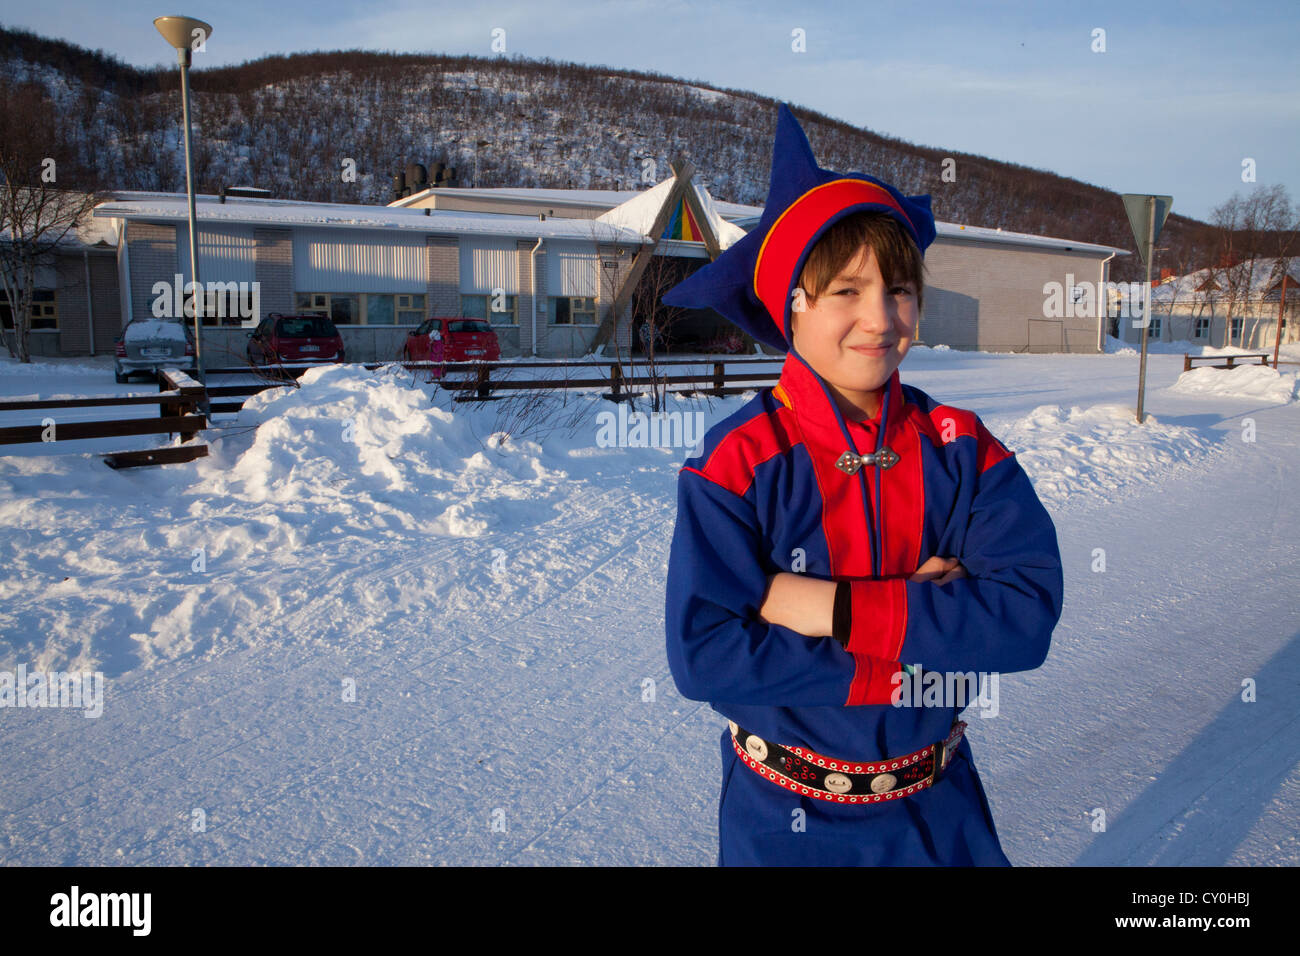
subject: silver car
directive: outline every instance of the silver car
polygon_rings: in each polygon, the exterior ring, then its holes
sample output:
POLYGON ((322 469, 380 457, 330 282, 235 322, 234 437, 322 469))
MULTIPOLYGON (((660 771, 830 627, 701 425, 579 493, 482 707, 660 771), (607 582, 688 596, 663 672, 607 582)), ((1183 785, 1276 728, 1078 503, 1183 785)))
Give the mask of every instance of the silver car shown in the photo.
POLYGON ((191 373, 195 372, 195 354, 192 327, 179 321, 163 319, 135 319, 126 326, 116 341, 115 378, 119 384, 127 382, 131 374, 141 372, 154 374, 161 367, 177 367, 191 373))

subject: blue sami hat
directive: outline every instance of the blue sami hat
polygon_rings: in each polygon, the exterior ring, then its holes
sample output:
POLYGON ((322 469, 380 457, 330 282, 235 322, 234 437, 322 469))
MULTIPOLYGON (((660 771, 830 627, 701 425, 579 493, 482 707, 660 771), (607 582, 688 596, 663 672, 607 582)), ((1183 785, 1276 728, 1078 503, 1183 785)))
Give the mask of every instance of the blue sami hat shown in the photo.
POLYGON ((786 104, 779 107, 767 201, 758 225, 715 259, 669 290, 661 299, 665 305, 687 308, 713 308, 760 342, 784 352, 793 350, 789 328, 793 290, 809 252, 824 232, 835 222, 858 211, 873 210, 887 213, 900 223, 923 253, 936 236, 930 195, 907 197, 885 182, 861 173, 841 174, 818 167, 807 137, 786 104))

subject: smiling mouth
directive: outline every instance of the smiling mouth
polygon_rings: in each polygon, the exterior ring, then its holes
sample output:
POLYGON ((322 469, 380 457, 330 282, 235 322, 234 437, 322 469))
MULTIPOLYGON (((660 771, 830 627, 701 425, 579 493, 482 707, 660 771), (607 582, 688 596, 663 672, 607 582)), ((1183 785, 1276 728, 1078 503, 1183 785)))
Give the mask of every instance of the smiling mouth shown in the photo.
POLYGON ((850 346, 851 349, 862 352, 875 353, 886 351, 893 347, 893 343, 873 346, 867 345, 850 346))

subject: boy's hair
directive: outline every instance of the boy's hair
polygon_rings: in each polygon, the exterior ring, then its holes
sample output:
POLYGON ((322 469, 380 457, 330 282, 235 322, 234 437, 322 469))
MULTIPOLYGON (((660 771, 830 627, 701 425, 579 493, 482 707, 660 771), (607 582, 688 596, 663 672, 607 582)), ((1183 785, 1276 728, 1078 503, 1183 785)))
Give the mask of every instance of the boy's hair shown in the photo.
POLYGON ((918 312, 922 307, 924 287, 924 258, 916 244, 899 223, 885 212, 862 211, 845 217, 832 225, 820 238, 810 252, 801 272, 798 284, 803 290, 806 298, 816 300, 834 280, 857 256, 865 244, 873 250, 882 275, 888 283, 912 281, 916 286, 918 312))

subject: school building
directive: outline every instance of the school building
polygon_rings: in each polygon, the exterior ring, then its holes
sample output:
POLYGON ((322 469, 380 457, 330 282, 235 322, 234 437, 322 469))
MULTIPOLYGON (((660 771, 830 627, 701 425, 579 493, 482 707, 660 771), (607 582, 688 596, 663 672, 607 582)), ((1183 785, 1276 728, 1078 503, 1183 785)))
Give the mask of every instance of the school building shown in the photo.
MULTIPOLYGON (((397 360, 407 333, 431 314, 485 318, 496 329, 504 357, 562 358, 640 350, 654 327, 662 349, 680 353, 716 349, 736 330, 713 311, 667 310, 657 298, 756 224, 762 208, 716 201, 684 167, 675 166, 673 176, 639 191, 435 187, 382 206, 204 195, 197 198, 200 279, 206 290, 203 337, 206 365, 239 364, 245 359, 248 313, 323 311, 339 326, 350 361, 397 360)), ((941 222, 927 256, 927 289, 918 340, 925 344, 994 351, 1099 352, 1107 320, 1098 315, 1053 315, 1045 289, 1051 284, 1107 282, 1110 260, 1126 251, 1096 244, 941 222)), ((187 201, 183 194, 120 192, 94 210, 94 218, 42 276, 30 344, 33 355, 111 354, 117 333, 131 318, 149 318, 175 301, 173 286, 190 281, 187 201)))

